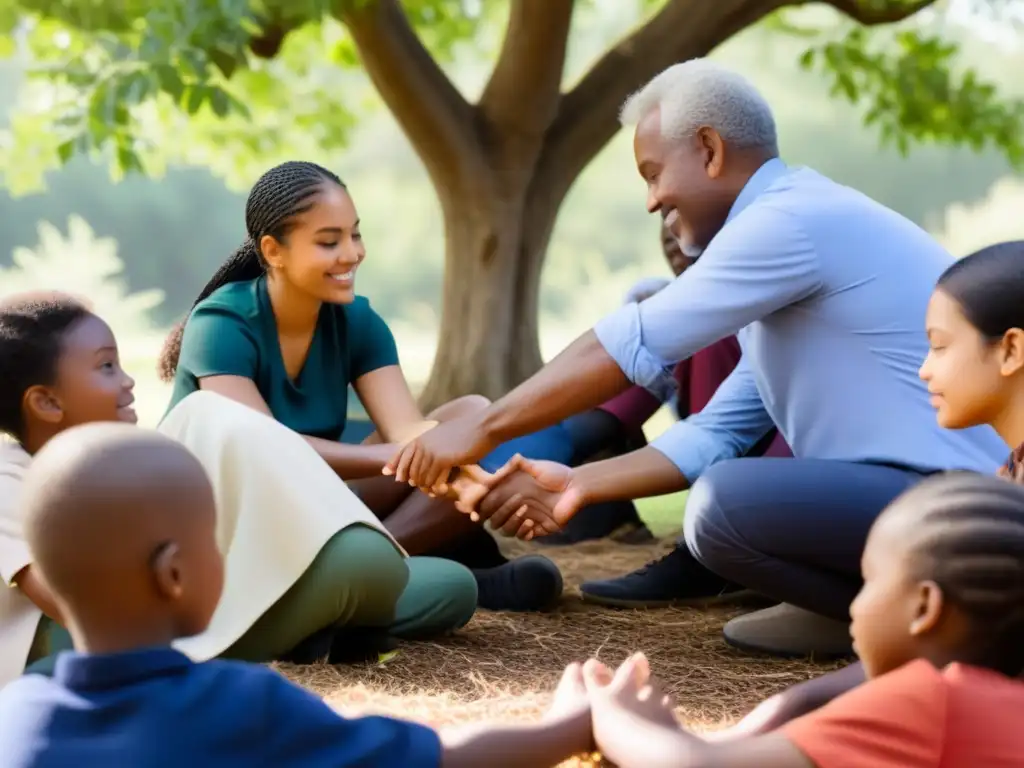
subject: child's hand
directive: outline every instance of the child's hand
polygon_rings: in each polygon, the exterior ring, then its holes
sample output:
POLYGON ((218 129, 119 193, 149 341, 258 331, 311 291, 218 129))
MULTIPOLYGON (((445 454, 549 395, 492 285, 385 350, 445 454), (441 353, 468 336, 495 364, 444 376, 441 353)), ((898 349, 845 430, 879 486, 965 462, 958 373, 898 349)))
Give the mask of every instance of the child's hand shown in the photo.
POLYGON ((590 698, 593 734, 598 749, 604 758, 622 766, 652 765, 652 755, 671 754, 682 733, 679 725, 672 713, 670 701, 651 681, 648 662, 642 654, 636 654, 625 661, 614 673, 599 661, 592 659, 584 665, 584 682, 590 698))
POLYGON ((624 715, 645 720, 653 724, 675 728, 680 727, 672 711, 671 700, 651 678, 649 663, 643 653, 637 653, 625 661, 614 673, 605 665, 594 659, 588 661, 584 668, 584 682, 589 696, 597 731, 599 713, 602 718, 618 720, 624 715))
POLYGON ((590 699, 584 681, 582 664, 574 662, 566 668, 554 694, 551 706, 546 714, 545 719, 551 720, 574 716, 588 710, 590 706, 590 699))

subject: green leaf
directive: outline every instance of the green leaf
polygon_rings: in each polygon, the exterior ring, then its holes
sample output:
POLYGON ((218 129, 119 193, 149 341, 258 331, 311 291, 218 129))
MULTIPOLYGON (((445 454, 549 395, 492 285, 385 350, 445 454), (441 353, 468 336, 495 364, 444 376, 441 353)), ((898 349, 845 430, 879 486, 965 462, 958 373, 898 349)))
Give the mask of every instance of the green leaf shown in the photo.
POLYGON ((230 101, 226 92, 222 89, 213 86, 210 90, 210 103, 214 112, 218 117, 223 118, 228 115, 230 108, 230 101))
POLYGON ((185 86, 177 69, 169 64, 162 64, 155 67, 153 71, 162 90, 171 96, 176 103, 180 103, 185 91, 185 86))
POLYGON ((189 87, 187 91, 186 110, 190 115, 194 115, 199 111, 210 95, 210 89, 205 86, 196 84, 189 87))
POLYGON ((74 155, 76 148, 76 139, 70 139, 60 144, 57 149, 58 157, 62 165, 63 164, 67 164, 74 155))

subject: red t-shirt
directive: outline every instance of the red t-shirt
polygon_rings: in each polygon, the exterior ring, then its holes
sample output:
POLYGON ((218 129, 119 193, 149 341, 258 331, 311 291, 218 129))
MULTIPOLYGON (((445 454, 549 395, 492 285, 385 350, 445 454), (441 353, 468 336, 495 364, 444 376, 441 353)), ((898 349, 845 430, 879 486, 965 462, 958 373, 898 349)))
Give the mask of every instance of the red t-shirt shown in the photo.
POLYGON ((920 659, 854 689, 824 707, 784 726, 780 731, 820 768, 1024 768, 1024 683, 981 668, 953 664, 941 670, 920 659))

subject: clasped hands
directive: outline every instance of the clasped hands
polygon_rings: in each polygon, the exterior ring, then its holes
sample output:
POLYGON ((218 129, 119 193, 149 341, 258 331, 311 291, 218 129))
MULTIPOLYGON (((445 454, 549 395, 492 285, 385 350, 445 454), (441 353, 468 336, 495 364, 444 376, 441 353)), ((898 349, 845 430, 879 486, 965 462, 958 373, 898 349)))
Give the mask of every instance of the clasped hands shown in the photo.
POLYGON ((527 540, 559 531, 583 504, 583 497, 573 479, 573 469, 555 462, 527 459, 517 454, 492 475, 474 463, 487 453, 489 448, 475 434, 471 426, 456 419, 439 424, 424 422, 408 435, 399 451, 382 470, 399 482, 407 482, 432 496, 452 498, 457 509, 476 521, 489 522, 493 530, 527 540), (447 445, 459 446, 448 450, 447 445))
POLYGON ((682 735, 682 729, 673 712, 673 703, 653 677, 646 657, 638 652, 628 658, 614 671, 594 658, 581 665, 575 662, 566 669, 556 690, 552 704, 546 716, 549 721, 581 714, 588 715, 592 746, 599 750, 603 758, 611 760, 618 765, 647 765, 644 745, 655 748, 667 738, 673 740, 682 735))

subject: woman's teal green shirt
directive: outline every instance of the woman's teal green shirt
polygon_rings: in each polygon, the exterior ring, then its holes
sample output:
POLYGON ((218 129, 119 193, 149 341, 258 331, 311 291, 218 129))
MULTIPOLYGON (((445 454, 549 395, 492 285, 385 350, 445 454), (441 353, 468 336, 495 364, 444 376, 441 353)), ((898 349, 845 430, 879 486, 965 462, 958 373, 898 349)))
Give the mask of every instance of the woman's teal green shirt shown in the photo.
POLYGON ((252 379, 276 420, 300 434, 338 441, 346 424, 349 385, 373 370, 400 363, 394 338, 386 323, 371 307, 367 299, 358 295, 351 304, 323 304, 306 361, 297 379, 289 379, 284 367, 275 319, 267 291, 265 276, 255 280, 232 283, 221 287, 194 308, 186 324, 169 409, 197 389, 201 378, 226 375, 252 379))

